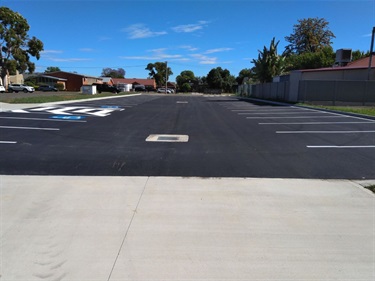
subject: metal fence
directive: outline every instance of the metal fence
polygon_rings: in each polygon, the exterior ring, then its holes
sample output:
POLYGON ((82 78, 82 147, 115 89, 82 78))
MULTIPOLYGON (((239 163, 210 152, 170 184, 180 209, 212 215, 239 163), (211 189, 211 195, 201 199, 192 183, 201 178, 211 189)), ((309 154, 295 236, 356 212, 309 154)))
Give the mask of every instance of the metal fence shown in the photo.
POLYGON ((299 86, 298 100, 301 102, 307 102, 324 104, 335 105, 345 104, 356 105, 375 105, 375 81, 324 81, 306 80, 304 81, 300 81, 299 86))
POLYGON ((262 99, 276 100, 290 102, 301 102, 321 104, 332 105, 360 105, 362 106, 375 105, 375 81, 353 81, 339 80, 335 81, 319 80, 301 80, 297 86, 292 88, 289 81, 283 82, 278 82, 250 85, 245 84, 238 87, 238 94, 242 96, 251 97, 262 99), (291 91, 296 88, 297 94, 291 91))
POLYGON ((242 96, 251 97, 262 99, 267 99, 285 101, 290 101, 289 92, 290 94, 289 86, 290 82, 273 82, 275 83, 251 84, 253 85, 247 84, 239 85, 238 90, 238 94, 242 96))

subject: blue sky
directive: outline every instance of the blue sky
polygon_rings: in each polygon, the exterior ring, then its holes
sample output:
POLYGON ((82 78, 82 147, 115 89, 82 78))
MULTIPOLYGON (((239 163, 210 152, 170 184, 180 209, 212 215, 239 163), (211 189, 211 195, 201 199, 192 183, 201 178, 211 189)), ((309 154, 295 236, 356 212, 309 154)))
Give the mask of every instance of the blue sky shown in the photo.
POLYGON ((148 72, 145 68, 149 62, 167 61, 173 72, 171 81, 184 70, 192 70, 196 76, 206 76, 211 69, 218 67, 229 70, 232 75, 237 76, 242 69, 252 67, 251 60, 257 57, 264 45, 268 46, 273 37, 280 41, 278 50, 280 54, 288 43, 283 39, 293 33, 293 27, 300 19, 317 17, 326 19, 329 23, 329 29, 337 36, 333 40, 333 49, 348 48, 355 50, 368 51, 370 47, 372 29, 375 24, 375 0, 353 0, 349 1, 317 0, 313 1, 301 0, 265 0, 261 1, 251 0, 201 0, 197 1, 185 0, 106 0, 0 0, 1 5, 18 12, 27 20, 30 26, 29 35, 38 37, 44 44, 44 50, 39 61, 33 60, 36 64, 38 72, 43 72, 48 66, 56 66, 65 71, 74 71, 88 75, 99 76, 104 68, 124 68, 127 78, 147 78, 148 72))

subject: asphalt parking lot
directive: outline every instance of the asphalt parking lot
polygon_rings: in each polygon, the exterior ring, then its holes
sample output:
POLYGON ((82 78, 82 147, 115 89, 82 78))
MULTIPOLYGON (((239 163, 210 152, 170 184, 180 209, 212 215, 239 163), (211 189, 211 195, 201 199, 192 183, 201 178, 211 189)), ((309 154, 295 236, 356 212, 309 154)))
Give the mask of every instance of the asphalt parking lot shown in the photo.
POLYGON ((94 101, 78 101, 67 104, 55 104, 36 106, 32 108, 1 112, 1 145, 7 148, 1 151, 0 168, 1 174, 28 175, 77 175, 162 176, 237 177, 352 179, 375 179, 375 121, 371 119, 294 106, 237 99, 233 97, 160 95, 142 95, 94 101))
POLYGON ((204 96, 172 96, 145 95, 55 104, 2 106, 0 114, 0 155, 1 257, 0 280, 23 280, 250 280, 374 280, 374 195, 362 187, 374 180, 374 120, 370 119, 283 105, 240 100, 232 97, 204 96))

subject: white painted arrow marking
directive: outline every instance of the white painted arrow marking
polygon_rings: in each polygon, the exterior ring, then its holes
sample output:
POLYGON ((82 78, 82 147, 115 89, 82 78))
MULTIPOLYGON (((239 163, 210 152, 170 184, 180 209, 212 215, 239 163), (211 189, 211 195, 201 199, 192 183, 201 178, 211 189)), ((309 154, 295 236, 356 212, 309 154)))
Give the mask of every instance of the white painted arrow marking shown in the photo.
POLYGON ((75 110, 74 113, 88 114, 101 117, 105 117, 110 115, 113 111, 116 111, 113 109, 103 109, 89 108, 85 108, 87 109, 83 109, 75 110))
POLYGON ((10 112, 17 113, 30 113, 28 111, 21 109, 17 109, 19 110, 13 110, 10 112))
POLYGON ((66 107, 64 108, 60 108, 53 110, 47 110, 47 112, 52 113, 58 115, 71 115, 73 114, 66 112, 69 111, 76 109, 81 108, 83 107, 66 107))
POLYGON ((32 111, 47 111, 58 107, 54 106, 54 107, 49 106, 51 107, 42 107, 30 109, 28 110, 32 111))

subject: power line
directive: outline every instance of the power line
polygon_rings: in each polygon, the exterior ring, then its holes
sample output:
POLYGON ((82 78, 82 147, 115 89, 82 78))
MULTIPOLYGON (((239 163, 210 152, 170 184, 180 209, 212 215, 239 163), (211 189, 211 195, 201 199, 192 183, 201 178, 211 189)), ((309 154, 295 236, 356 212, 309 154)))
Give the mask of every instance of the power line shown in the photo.
MULTIPOLYGON (((66 66, 60 67, 62 66, 56 66, 62 69, 63 68, 126 68, 145 67, 145 65, 134 65, 132 66, 66 66)), ((51 65, 45 66, 47 65, 36 65, 36 67, 51 67, 51 65)))

